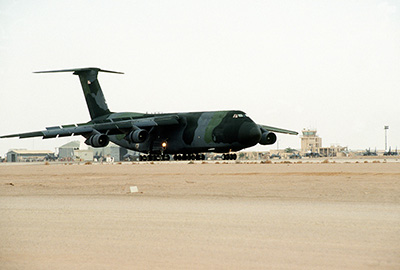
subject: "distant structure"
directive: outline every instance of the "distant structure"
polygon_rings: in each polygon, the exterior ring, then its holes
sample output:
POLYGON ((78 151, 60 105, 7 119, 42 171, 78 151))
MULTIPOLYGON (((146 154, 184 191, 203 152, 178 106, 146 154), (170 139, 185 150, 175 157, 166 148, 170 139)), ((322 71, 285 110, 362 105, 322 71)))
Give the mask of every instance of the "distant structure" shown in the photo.
POLYGON ((107 147, 97 148, 90 147, 87 149, 82 149, 80 141, 73 141, 59 147, 58 150, 58 157, 60 161, 69 160, 74 160, 91 161, 95 160, 100 161, 105 160, 108 158, 116 162, 124 160, 124 156, 127 154, 135 155, 136 153, 134 151, 128 150, 110 142, 107 147))
POLYGON ((112 158, 112 160, 116 162, 121 161, 122 161, 124 156, 128 153, 128 150, 117 145, 111 142, 110 142, 108 146, 100 148, 96 148, 90 147, 89 148, 93 153, 93 157, 97 159, 104 158, 112 158))
POLYGON ((304 129, 302 130, 301 143, 301 153, 303 154, 312 152, 313 153, 319 153, 319 149, 321 148, 322 144, 322 138, 320 138, 317 134, 317 130, 315 129, 304 129))
POLYGON ((94 159, 94 154, 92 150, 88 149, 82 149, 80 150, 75 150, 74 153, 74 158, 75 160, 84 161, 93 161, 94 159))
POLYGON ((385 153, 387 150, 387 132, 389 128, 389 126, 384 126, 385 134, 385 153))
POLYGON ((303 156, 309 153, 316 153, 321 156, 328 157, 345 156, 348 151, 347 147, 343 147, 339 145, 332 145, 329 147, 322 147, 322 138, 317 135, 317 129, 303 129, 301 139, 301 153, 303 156))
POLYGON ((7 154, 7 161, 10 162, 32 162, 43 161, 50 156, 54 156, 54 152, 47 150, 35 150, 15 149, 11 149, 7 154))
POLYGON ((58 148, 58 158, 61 160, 65 160, 74 159, 75 155, 75 151, 79 150, 80 148, 80 141, 72 141, 68 143, 63 145, 58 148))

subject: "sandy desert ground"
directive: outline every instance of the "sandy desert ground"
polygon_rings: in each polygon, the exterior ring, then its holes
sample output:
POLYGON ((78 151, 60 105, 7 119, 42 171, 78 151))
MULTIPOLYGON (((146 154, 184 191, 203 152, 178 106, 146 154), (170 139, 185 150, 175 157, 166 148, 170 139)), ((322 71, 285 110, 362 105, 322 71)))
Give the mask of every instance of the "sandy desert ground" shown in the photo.
POLYGON ((144 163, 102 164, 0 165, 0 269, 400 269, 400 162, 381 163, 273 164, 229 164, 172 162, 168 163, 144 163), (130 193, 130 186, 138 186, 139 193, 130 193))

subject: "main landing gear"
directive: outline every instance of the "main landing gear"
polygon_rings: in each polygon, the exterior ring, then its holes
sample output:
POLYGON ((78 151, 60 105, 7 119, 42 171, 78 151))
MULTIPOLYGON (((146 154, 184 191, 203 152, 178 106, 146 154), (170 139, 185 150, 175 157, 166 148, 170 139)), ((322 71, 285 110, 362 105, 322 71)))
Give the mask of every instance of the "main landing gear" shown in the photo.
MULTIPOLYGON (((170 159, 170 155, 166 154, 151 154, 147 155, 140 155, 139 157, 139 161, 169 161, 170 159)), ((205 155, 203 154, 177 154, 173 155, 173 160, 177 161, 196 160, 200 161, 201 160, 205 160, 205 155)), ((236 154, 232 154, 226 153, 228 154, 224 154, 221 156, 222 160, 234 160, 238 159, 236 154)))
POLYGON ((174 156, 174 160, 178 160, 176 161, 183 160, 205 160, 205 155, 203 154, 175 154, 174 156))
MULTIPOLYGON (((170 155, 166 154, 151 154, 147 155, 140 155, 139 157, 139 161, 169 161, 170 159, 170 155)), ((173 157, 173 159, 177 161, 194 160, 205 160, 205 155, 203 154, 175 154, 173 157)))
POLYGON ((222 156, 222 160, 235 160, 237 159, 237 155, 235 154, 223 154, 222 156))
POLYGON ((150 154, 148 155, 139 155, 139 161, 166 161, 170 160, 170 156, 165 154, 150 154))

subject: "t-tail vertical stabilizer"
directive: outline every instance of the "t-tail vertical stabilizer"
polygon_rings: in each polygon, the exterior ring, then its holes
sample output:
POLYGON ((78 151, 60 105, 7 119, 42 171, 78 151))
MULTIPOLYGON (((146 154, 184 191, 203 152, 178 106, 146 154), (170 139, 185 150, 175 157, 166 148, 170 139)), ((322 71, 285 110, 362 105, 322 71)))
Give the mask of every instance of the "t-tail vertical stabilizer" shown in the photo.
POLYGON ((105 70, 98 68, 89 67, 91 68, 83 68, 71 69, 59 70, 45 71, 33 72, 36 73, 48 73, 69 72, 73 72, 74 75, 78 75, 82 86, 88 108, 91 118, 92 119, 109 114, 111 113, 106 102, 105 98, 100 86, 97 76, 99 71, 104 72, 120 74, 124 74, 125 73, 105 70))

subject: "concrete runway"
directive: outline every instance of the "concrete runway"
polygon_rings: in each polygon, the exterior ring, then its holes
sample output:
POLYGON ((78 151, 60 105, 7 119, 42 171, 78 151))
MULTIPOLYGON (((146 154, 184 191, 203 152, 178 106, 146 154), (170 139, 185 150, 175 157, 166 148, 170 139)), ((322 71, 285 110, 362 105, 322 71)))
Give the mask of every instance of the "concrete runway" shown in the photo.
POLYGON ((400 164, 294 164, 290 165, 270 164, 181 164, 72 165, 0 166, 0 269, 400 269, 400 164), (141 193, 129 194, 130 185, 137 185, 141 193))

